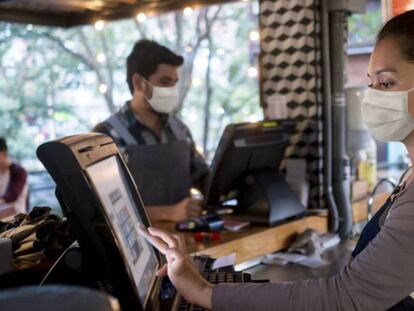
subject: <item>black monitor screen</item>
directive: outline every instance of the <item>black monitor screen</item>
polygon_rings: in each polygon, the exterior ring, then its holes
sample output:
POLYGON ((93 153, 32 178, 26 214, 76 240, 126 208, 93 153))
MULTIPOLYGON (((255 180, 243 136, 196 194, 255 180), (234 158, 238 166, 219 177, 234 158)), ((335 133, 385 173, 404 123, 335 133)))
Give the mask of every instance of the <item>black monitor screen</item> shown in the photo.
POLYGON ((136 207, 130 193, 123 173, 115 156, 113 156, 90 166, 86 170, 89 177, 104 209, 106 215, 112 225, 119 245, 120 250, 138 291, 141 302, 143 302, 147 299, 150 287, 153 281, 157 267, 157 257, 153 249, 139 233, 137 228, 138 224, 144 223, 136 211, 136 207))
POLYGON ((272 170, 277 171, 284 156, 285 150, 288 145, 290 137, 296 126, 296 122, 288 120, 268 120, 255 123, 247 123, 231 124, 227 126, 221 138, 212 163, 211 174, 207 184, 206 193, 206 205, 208 206, 220 204, 229 199, 237 198, 241 183, 245 182, 245 177, 252 173, 272 170))

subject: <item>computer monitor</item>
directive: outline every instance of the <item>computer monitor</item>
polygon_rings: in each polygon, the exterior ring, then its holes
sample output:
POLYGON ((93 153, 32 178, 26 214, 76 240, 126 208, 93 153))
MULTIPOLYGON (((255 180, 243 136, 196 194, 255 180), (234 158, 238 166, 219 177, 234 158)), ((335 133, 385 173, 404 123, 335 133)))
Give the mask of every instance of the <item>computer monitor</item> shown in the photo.
POLYGON ((158 254, 152 246, 139 234, 138 225, 143 224, 148 227, 149 222, 137 189, 124 162, 111 138, 101 134, 86 134, 72 136, 42 144, 37 151, 37 155, 57 184, 57 196, 62 208, 70 223, 75 237, 78 241, 85 261, 86 269, 89 278, 96 281, 96 287, 103 289, 119 299, 122 309, 145 310, 150 305, 156 304, 158 300, 153 290, 157 281, 155 275, 160 264, 158 254))
POLYGON ((273 224, 304 213, 305 208, 300 202, 297 196, 287 184, 284 177, 279 171, 279 167, 282 160, 290 138, 296 127, 296 122, 289 120, 266 120, 262 122, 231 124, 226 127, 221 138, 212 163, 211 172, 207 184, 205 205, 208 207, 220 205, 231 199, 237 199, 238 203, 236 210, 239 216, 256 223, 273 224))

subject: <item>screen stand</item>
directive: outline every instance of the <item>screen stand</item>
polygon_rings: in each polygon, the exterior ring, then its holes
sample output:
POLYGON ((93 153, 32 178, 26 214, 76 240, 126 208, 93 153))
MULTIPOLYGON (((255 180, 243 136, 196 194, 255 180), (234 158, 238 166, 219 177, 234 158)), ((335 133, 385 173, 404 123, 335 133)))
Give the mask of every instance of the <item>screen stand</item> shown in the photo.
POLYGON ((244 181, 244 185, 241 189, 239 199, 240 214, 234 215, 238 218, 255 223, 270 225, 274 225, 291 218, 303 215, 307 210, 301 203, 296 193, 290 187, 287 183, 284 176, 274 171, 263 171, 257 172, 246 177, 244 181))

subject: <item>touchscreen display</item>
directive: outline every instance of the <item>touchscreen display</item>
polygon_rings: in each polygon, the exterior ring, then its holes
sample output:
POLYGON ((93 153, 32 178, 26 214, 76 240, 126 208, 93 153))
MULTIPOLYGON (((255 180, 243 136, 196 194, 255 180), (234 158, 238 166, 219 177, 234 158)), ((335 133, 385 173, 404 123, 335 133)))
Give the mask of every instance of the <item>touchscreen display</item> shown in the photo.
POLYGON ((137 211, 137 207, 129 191, 129 187, 123 172, 116 157, 113 156, 88 167, 86 171, 104 208, 107 218, 109 219, 116 236, 119 247, 131 277, 136 286, 140 300, 143 305, 146 303, 151 285, 154 279, 158 261, 155 253, 153 249, 143 237, 139 233, 138 228, 138 224, 143 223, 137 211))

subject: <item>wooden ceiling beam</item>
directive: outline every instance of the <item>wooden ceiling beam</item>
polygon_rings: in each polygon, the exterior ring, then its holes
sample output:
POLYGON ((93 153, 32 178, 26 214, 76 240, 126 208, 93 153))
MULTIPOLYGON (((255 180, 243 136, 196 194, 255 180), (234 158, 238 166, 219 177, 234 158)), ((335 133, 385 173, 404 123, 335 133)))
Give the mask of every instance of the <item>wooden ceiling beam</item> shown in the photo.
POLYGON ((48 26, 62 27, 66 28, 74 26, 73 21, 73 16, 68 15, 66 14, 52 15, 49 13, 44 13, 38 12, 34 13, 29 11, 18 10, 6 9, 0 8, 0 20, 4 21, 20 23, 27 24, 34 24, 48 26))
MULTIPOLYGON (((100 11, 96 11, 86 10, 82 12, 73 12, 55 12, 35 10, 28 10, 20 8, 4 7, 0 5, 0 20, 12 22, 36 24, 50 26, 65 27, 69 27, 89 24, 93 24, 97 20, 103 20, 112 21, 120 19, 133 18, 140 12, 144 12, 150 14, 160 14, 183 9, 189 6, 194 8, 198 7, 239 1, 237 0, 148 0, 134 1, 134 4, 127 4, 133 2, 130 0, 109 0, 112 6, 122 1, 123 3, 112 9, 104 8, 100 11)), ((70 1, 74 4, 73 0, 70 1)))

